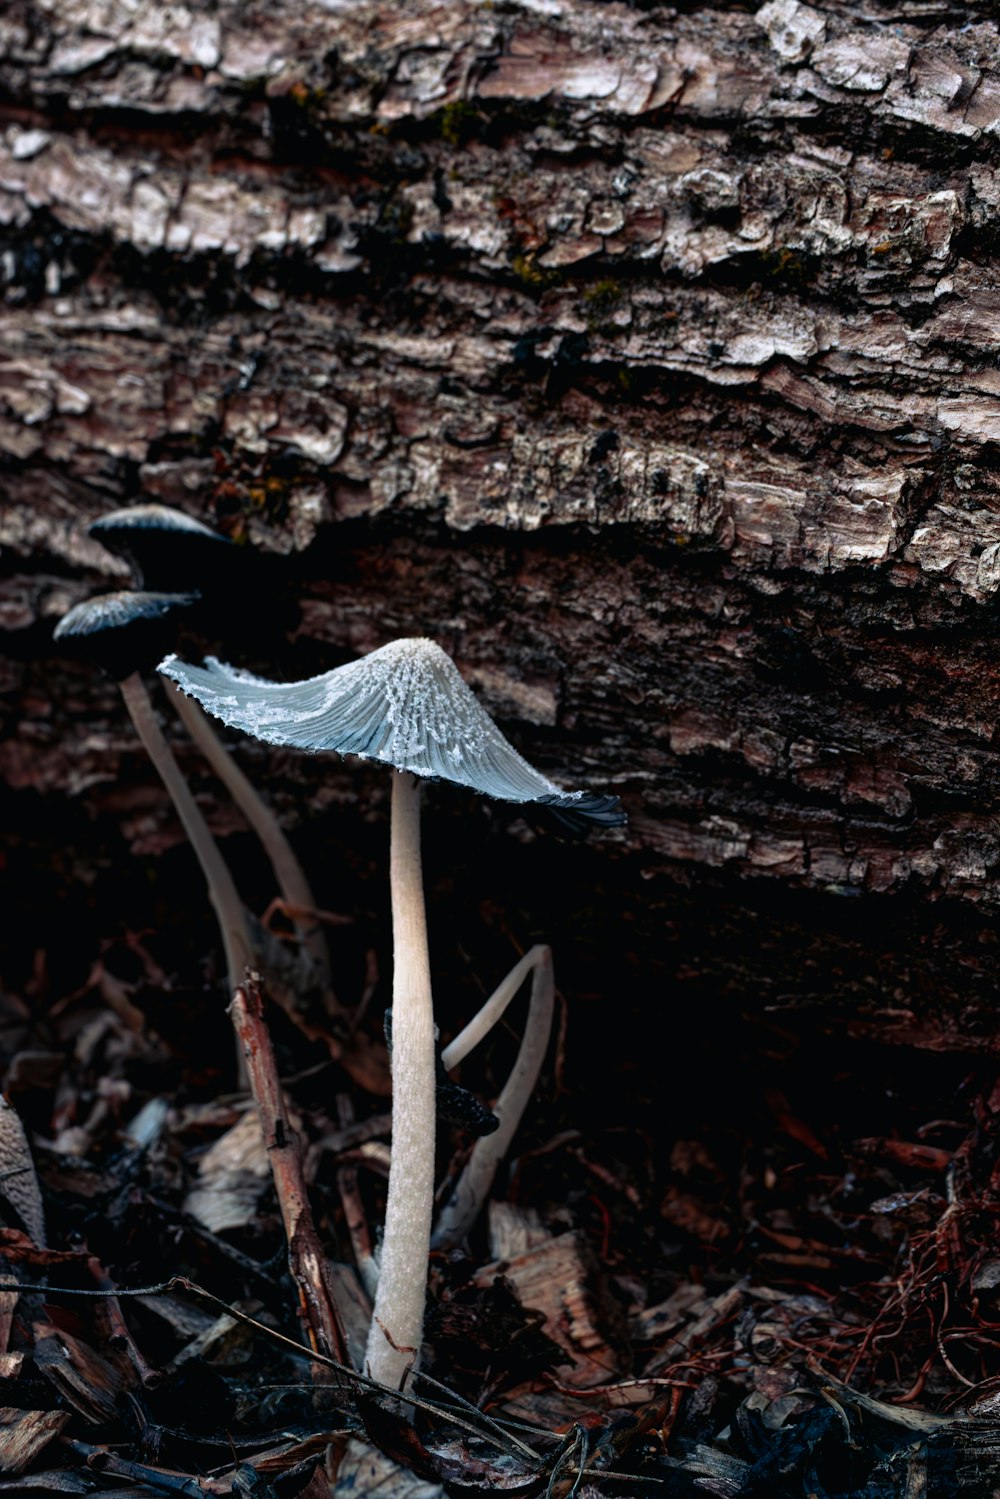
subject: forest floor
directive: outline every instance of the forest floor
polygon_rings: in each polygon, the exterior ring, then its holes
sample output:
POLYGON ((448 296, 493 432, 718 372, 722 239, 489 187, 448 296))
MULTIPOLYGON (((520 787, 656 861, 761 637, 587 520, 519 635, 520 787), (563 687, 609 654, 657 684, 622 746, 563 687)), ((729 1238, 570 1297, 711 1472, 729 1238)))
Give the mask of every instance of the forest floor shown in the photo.
MULTIPOLYGON (((1000 1461, 1000 1093, 993 1060, 832 1031, 813 1010, 775 1018, 746 999, 683 1025, 666 1010, 651 1018, 632 1055, 606 1045, 608 1019, 560 994, 557 1030, 542 1079, 488 1213, 464 1247, 433 1255, 425 1369, 421 1409, 403 1405, 311 1357, 264 1144, 249 1094, 237 1086, 222 989, 211 969, 211 926, 176 919, 167 932, 110 922, 95 959, 70 990, 66 930, 54 921, 51 943, 12 956, 0 996, 5 1087, 30 1136, 44 1200, 47 1248, 13 1225, 0 1232, 8 1274, 45 1288, 4 1299, 0 1330, 0 1493, 308 1495, 334 1492, 420 1499, 443 1493, 828 1496, 993 1495, 1000 1461)), ((375 1237, 383 1206, 388 1135, 377 963, 370 954, 358 1027, 364 1044, 336 1059, 315 997, 264 1006, 315 1217, 356 1351, 367 1304, 353 1264, 375 1237)), ((515 1005, 504 1033, 462 1080, 485 1097, 495 1096, 513 1052, 521 1013, 515 1005)), ((454 1174, 471 1146, 461 1128, 440 1127, 440 1179, 454 1174)), ((150 912, 191 886, 184 850, 172 856, 150 912)), ((496 939, 505 921, 484 903, 496 939)), ((90 914, 101 920, 99 881, 90 914)))

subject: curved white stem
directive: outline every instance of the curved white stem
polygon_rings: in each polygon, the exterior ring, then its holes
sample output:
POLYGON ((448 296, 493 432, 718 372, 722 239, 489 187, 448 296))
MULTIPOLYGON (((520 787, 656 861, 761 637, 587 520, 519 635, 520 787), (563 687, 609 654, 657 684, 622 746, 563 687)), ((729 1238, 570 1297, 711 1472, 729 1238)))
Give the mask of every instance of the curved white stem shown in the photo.
POLYGON ((418 1360, 422 1337, 433 1200, 436 1114, 433 1010, 420 851, 420 784, 406 772, 393 777, 391 824, 390 873, 394 951, 392 1003, 392 1149, 385 1224, 376 1297, 366 1352, 366 1370, 372 1377, 394 1388, 401 1388, 418 1360))
POLYGON ((441 1059, 447 1071, 459 1065, 486 1036, 498 1022, 517 993, 528 974, 539 964, 542 954, 549 950, 540 945, 535 945, 520 959, 473 1018, 442 1052, 441 1059))
POLYGON ((206 879, 209 895, 217 915, 223 942, 230 995, 244 980, 245 969, 256 964, 243 907, 231 875, 158 723, 148 694, 139 674, 135 673, 118 684, 140 740, 169 794, 206 879))
POLYGON ((532 990, 522 1042, 512 1071, 493 1109, 501 1123, 495 1133, 477 1140, 464 1169, 439 1216, 432 1240, 433 1248, 449 1247, 461 1241, 469 1232, 488 1197, 497 1170, 513 1138, 536 1084, 548 1045, 554 1006, 554 980, 551 950, 546 946, 536 946, 523 958, 467 1028, 452 1042, 443 1055, 447 1067, 449 1053, 466 1054, 481 1036, 479 1022, 487 1011, 498 1019, 529 969, 533 970, 532 990), (471 1032, 476 1039, 465 1043, 471 1032))
MULTIPOLYGON (((295 853, 273 811, 264 801, 218 737, 198 703, 177 688, 172 691, 168 687, 168 695, 192 739, 227 789, 266 852, 282 895, 289 907, 314 911, 317 905, 312 889, 295 853)), ((312 919, 308 927, 298 928, 301 939, 314 967, 319 984, 325 992, 332 988, 329 954, 324 935, 318 922, 312 919)))

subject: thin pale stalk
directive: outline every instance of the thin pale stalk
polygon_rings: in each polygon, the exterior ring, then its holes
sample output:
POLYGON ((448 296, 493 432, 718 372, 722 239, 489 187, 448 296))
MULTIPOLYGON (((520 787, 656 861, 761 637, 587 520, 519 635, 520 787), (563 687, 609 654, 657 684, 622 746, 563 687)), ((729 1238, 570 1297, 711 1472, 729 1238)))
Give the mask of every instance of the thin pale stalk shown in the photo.
POLYGON ((515 1064, 493 1110, 500 1120, 499 1128, 490 1135, 477 1140, 464 1169, 440 1214, 432 1239, 433 1248, 449 1247, 461 1241, 468 1234, 487 1199, 498 1168, 510 1145, 536 1084, 549 1041, 554 1005, 554 981, 551 952, 547 946, 537 946, 514 968, 512 978, 530 958, 533 962, 532 988, 524 1034, 515 1064))
POLYGON ((172 801, 204 874, 210 898, 216 912, 223 941, 230 994, 243 982, 246 968, 256 966, 243 907, 231 875, 156 719, 148 694, 139 674, 135 673, 119 683, 121 692, 137 732, 172 801))
POLYGON ((366 1355, 366 1370, 372 1377, 393 1388, 401 1388, 418 1360, 422 1337, 433 1200, 436 1112, 433 1008, 420 849, 420 786, 412 776, 404 772, 393 776, 391 819, 390 876, 394 950, 392 1014, 392 1153, 378 1285, 366 1355))
POLYGON ((537 944, 526 953, 501 982, 472 1019, 442 1052, 441 1059, 445 1069, 450 1070, 459 1065, 490 1032, 502 1017, 527 976, 538 965, 542 953, 548 950, 537 944))
MULTIPOLYGON (((315 896, 295 853, 273 811, 264 801, 218 737, 198 703, 178 689, 168 689, 168 695, 193 741, 225 786, 266 852, 283 898, 289 907, 309 912, 317 910, 315 896)), ((313 964, 318 981, 325 993, 332 989, 332 981, 328 947, 320 924, 313 919, 308 927, 295 924, 301 941, 313 964)))

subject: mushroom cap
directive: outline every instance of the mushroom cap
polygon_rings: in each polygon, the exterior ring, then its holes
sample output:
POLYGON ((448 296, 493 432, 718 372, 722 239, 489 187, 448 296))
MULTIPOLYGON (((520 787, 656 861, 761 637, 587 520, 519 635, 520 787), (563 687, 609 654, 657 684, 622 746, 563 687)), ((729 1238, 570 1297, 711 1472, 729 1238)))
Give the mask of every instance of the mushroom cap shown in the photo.
POLYGON ((170 616, 178 609, 193 607, 201 600, 197 593, 177 594, 137 592, 124 590, 97 596, 73 607, 58 623, 52 638, 76 646, 118 681, 138 670, 151 667, 176 637, 176 623, 170 616))
POLYGON ((228 539, 185 512, 157 503, 143 503, 114 511, 91 523, 87 532, 113 552, 127 558, 140 585, 151 590, 206 587, 219 581, 220 570, 232 563, 239 549, 228 539))
POLYGON ((200 621, 210 634, 226 639, 236 631, 243 647, 266 652, 273 647, 276 635, 295 627, 299 616, 298 593, 292 594, 286 558, 237 544, 185 512, 166 505, 149 502, 114 511, 91 523, 88 534, 129 562, 137 588, 173 593, 198 591, 204 600, 200 621))
POLYGON ((405 638, 391 643, 351 663, 310 679, 292 683, 274 683, 209 657, 201 669, 170 656, 158 668, 223 722, 272 744, 358 755, 424 778, 450 780, 502 801, 545 804, 573 831, 586 831, 589 825, 618 826, 626 820, 616 796, 564 791, 533 767, 507 741, 461 677, 452 659, 435 643, 425 638, 405 638))
POLYGON ((70 609, 60 620, 53 633, 55 639, 100 635, 101 633, 129 627, 140 621, 161 619, 176 608, 189 606, 199 601, 200 596, 196 593, 176 594, 120 590, 84 601, 70 609))
POLYGON ((228 539, 185 512, 157 503, 149 502, 116 510, 92 522, 88 528, 88 533, 102 541, 136 531, 153 531, 185 533, 213 542, 231 545, 228 539))

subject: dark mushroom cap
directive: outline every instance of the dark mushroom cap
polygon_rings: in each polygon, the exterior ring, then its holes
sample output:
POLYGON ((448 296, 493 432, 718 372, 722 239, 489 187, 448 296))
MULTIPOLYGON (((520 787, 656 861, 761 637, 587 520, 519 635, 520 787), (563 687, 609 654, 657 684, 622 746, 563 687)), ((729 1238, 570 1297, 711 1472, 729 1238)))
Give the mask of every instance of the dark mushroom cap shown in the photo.
POLYGON ((267 681, 210 657, 203 668, 192 667, 172 656, 161 663, 160 670, 227 724, 273 744, 358 755, 424 778, 450 780, 498 800, 546 805, 573 831, 585 831, 589 825, 620 826, 626 819, 616 796, 564 791, 528 763, 504 737, 466 684, 449 656, 430 639, 416 638, 397 640, 349 664, 308 680, 285 684, 267 681))
POLYGON ((200 601, 198 593, 176 594, 119 591, 89 599, 69 610, 54 629, 53 638, 74 648, 77 653, 97 662, 114 680, 121 680, 136 671, 152 668, 167 647, 175 642, 177 631, 176 611, 194 606, 200 601))
POLYGON ((184 512, 158 503, 144 503, 114 511, 90 524, 87 532, 111 551, 128 559, 139 585, 152 590, 202 587, 217 577, 220 568, 225 568, 238 549, 231 541, 184 512))
POLYGON ((293 589, 286 558, 240 546, 184 512, 158 503, 145 503, 112 512, 89 525, 89 534, 129 561, 137 587, 158 592, 198 591, 204 597, 199 624, 219 639, 239 638, 242 648, 266 652, 273 648, 276 636, 295 627, 299 614, 298 590, 293 589))

